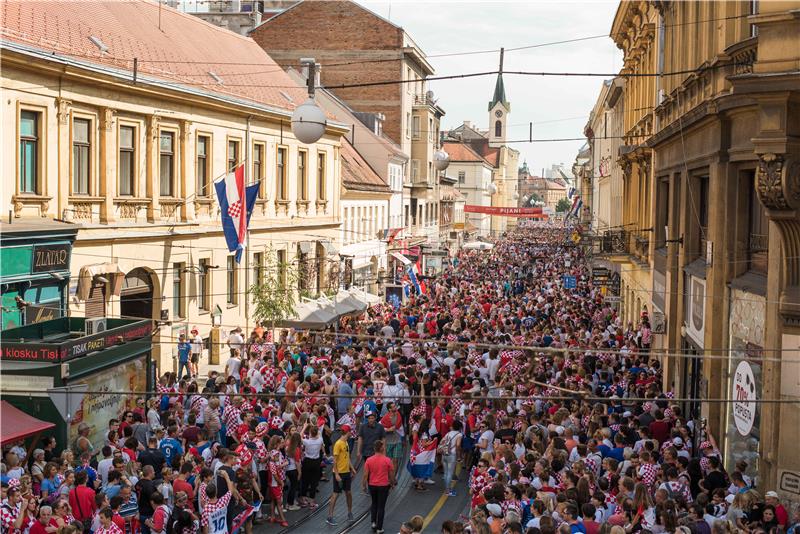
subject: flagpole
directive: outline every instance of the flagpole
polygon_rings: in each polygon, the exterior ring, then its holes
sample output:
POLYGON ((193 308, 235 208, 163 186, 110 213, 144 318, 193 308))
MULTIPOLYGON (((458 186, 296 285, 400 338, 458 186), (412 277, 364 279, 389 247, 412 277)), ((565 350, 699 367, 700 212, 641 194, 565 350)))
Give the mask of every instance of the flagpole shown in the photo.
POLYGON ((250 312, 249 314, 250 302, 249 292, 250 282, 250 256, 249 245, 250 245, 249 236, 250 232, 249 227, 249 213, 247 213, 247 184, 249 184, 251 178, 247 161, 249 161, 251 147, 250 144, 250 124, 251 118, 248 114, 246 123, 244 159, 243 165, 245 165, 244 172, 245 181, 244 195, 245 217, 246 222, 245 231, 245 289, 244 293, 245 299, 245 332, 248 336, 250 332, 249 324, 250 312))

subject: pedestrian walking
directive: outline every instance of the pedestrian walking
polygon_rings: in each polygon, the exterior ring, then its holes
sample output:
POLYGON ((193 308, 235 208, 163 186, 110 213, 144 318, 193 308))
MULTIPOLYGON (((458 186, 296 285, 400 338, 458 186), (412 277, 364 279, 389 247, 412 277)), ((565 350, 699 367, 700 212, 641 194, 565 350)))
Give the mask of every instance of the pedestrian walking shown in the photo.
POLYGON ((378 534, 384 534, 383 526, 386 503, 390 489, 396 485, 395 471, 392 461, 385 454, 385 445, 383 440, 377 440, 374 444, 374 453, 365 461, 362 482, 362 488, 365 492, 368 487, 371 500, 371 528, 378 534))
POLYGON ((337 524, 334 518, 334 512, 336 503, 339 495, 344 492, 346 499, 348 513, 347 520, 353 521, 352 506, 352 495, 351 488, 352 478, 355 474, 355 470, 351 463, 348 441, 351 428, 347 425, 342 425, 339 437, 333 447, 333 492, 330 499, 328 514, 326 521, 329 525, 335 526, 337 524))

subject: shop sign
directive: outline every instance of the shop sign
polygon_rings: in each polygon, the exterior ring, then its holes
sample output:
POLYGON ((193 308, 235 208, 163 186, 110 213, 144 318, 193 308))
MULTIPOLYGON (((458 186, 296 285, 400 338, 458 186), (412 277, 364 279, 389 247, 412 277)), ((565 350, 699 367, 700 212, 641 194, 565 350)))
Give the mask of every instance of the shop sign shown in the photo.
POLYGON ((780 491, 790 494, 795 500, 800 494, 800 473, 783 470, 779 472, 779 487, 780 491))
POLYGON ((60 271, 69 270, 71 244, 49 244, 47 245, 34 245, 32 255, 32 269, 33 273, 60 271))
POLYGON ((470 205, 465 205, 464 210, 465 213, 476 213, 516 217, 527 217, 539 215, 542 215, 542 208, 531 208, 509 207, 470 205))
POLYGON ((62 312, 60 303, 53 303, 49 304, 32 304, 25 307, 25 324, 33 324, 62 317, 62 312))
POLYGON ((118 344, 120 341, 125 342, 148 336, 152 332, 151 324, 147 322, 113 329, 93 335, 79 338, 69 342, 54 344, 31 342, 3 343, 1 347, 0 359, 7 361, 55 362, 68 360, 118 344))
POLYGON ((751 366, 747 361, 742 361, 737 366, 734 377, 733 392, 734 399, 733 408, 733 414, 736 427, 738 432, 743 436, 748 436, 752 430, 756 414, 756 387, 755 380, 751 366))

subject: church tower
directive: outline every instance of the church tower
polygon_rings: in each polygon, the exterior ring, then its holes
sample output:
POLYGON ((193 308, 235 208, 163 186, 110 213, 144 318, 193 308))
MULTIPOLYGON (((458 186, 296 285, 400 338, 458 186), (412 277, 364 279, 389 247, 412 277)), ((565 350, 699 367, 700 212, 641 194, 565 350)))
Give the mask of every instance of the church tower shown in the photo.
POLYGON ((489 118, 489 147, 499 147, 505 145, 507 133, 508 116, 511 110, 510 104, 506 98, 503 79, 501 71, 498 75, 492 101, 488 104, 489 118))

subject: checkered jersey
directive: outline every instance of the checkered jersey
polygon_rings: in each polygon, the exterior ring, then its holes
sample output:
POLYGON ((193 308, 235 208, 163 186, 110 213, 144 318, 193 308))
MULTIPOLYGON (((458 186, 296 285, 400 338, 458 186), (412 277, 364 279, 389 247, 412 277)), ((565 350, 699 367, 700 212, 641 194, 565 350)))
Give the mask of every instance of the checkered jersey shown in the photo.
POLYGON ((122 530, 113 522, 106 528, 101 525, 98 530, 94 531, 94 534, 122 534, 122 530))
POLYGON ((213 503, 209 502, 206 502, 202 509, 201 518, 201 526, 206 528, 209 524, 209 517, 215 512, 227 508, 232 496, 232 492, 228 492, 213 503))
POLYGON ((226 426, 226 435, 235 437, 237 427, 241 422, 241 410, 230 403, 226 405, 226 406, 223 412, 223 420, 226 426))
POLYGON ((668 493, 670 498, 674 498, 678 496, 682 496, 688 505, 693 503, 690 488, 685 484, 677 480, 675 481, 669 481, 661 484, 658 489, 664 489, 668 493))
POLYGON ((4 500, 0 509, 0 525, 2 532, 10 534, 21 534, 21 529, 14 528, 14 524, 20 512, 21 503, 17 503, 16 507, 10 505, 7 500, 4 500))
POLYGON ((652 490, 653 487, 657 478, 659 469, 658 465, 650 463, 642 463, 639 468, 638 473, 641 478, 643 483, 648 486, 648 488, 652 490))

